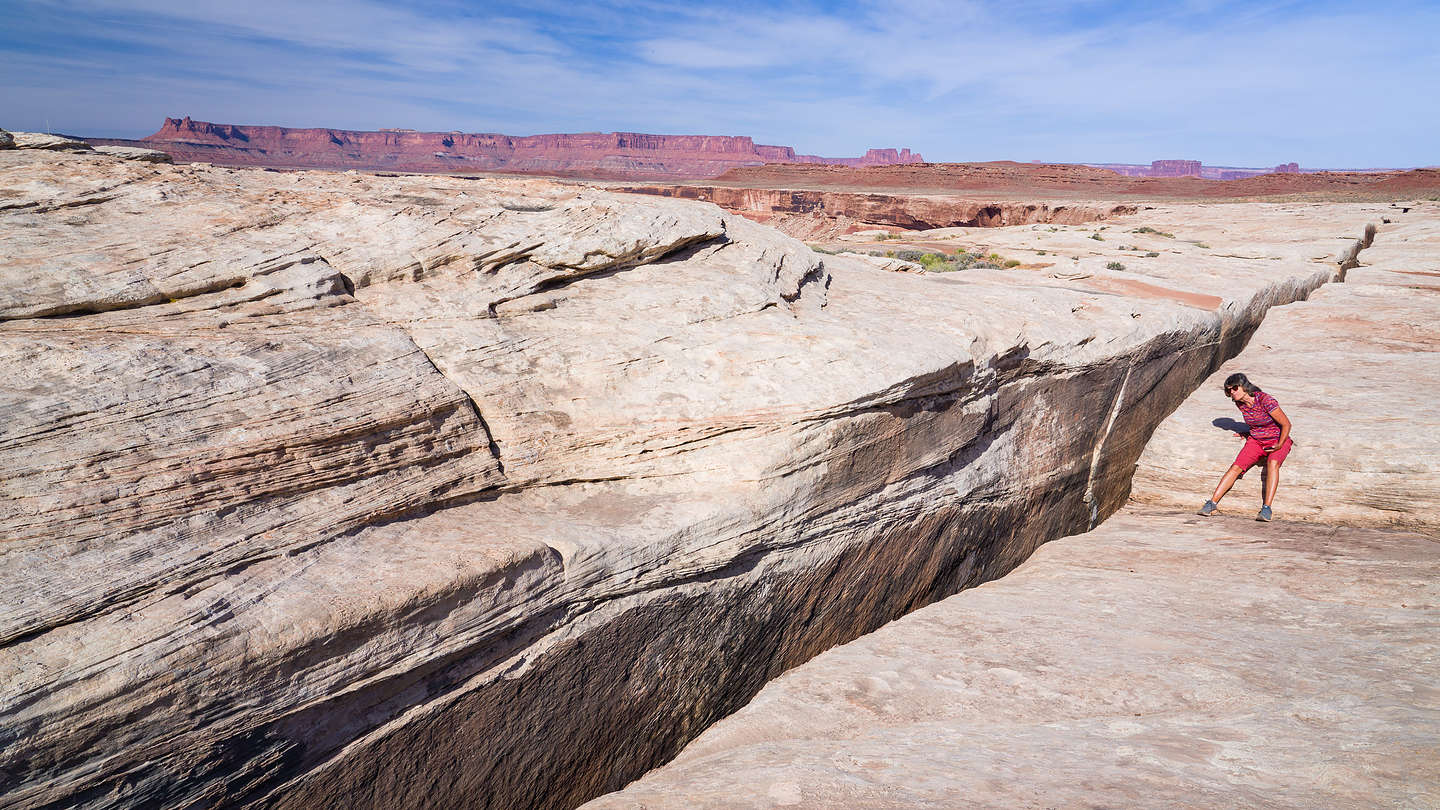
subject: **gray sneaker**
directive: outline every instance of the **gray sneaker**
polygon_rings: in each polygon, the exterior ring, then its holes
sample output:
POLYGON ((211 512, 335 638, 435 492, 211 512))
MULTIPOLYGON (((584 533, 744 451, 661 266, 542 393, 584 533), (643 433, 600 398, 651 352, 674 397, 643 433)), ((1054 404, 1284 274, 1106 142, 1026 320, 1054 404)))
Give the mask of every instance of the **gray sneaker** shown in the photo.
POLYGON ((1267 522, 1272 520, 1272 510, 1270 506, 1266 505, 1261 508, 1255 520, 1267 522))
POLYGON ((1211 500, 1207 500, 1202 506, 1198 512, 1199 515, 1204 516, 1209 516, 1215 512, 1218 508, 1217 504, 1211 500))

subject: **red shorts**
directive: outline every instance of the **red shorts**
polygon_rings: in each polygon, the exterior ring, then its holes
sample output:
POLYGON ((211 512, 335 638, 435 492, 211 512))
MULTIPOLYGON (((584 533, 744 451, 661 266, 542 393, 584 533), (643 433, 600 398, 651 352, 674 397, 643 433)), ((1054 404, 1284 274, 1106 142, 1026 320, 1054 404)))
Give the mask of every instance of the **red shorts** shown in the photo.
POLYGON ((1234 461, 1234 465, 1240 467, 1243 472, 1269 458, 1274 460, 1279 464, 1283 463, 1293 445, 1293 440, 1288 438, 1282 446, 1272 452, 1263 447, 1260 441, 1247 437, 1244 445, 1234 461))

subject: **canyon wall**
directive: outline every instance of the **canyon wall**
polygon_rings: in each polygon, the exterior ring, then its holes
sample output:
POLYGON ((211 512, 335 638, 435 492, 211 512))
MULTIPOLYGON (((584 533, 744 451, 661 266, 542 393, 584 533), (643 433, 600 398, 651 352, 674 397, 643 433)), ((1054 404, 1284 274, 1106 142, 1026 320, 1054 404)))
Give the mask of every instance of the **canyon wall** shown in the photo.
MULTIPOLYGON (((533 181, 270 172, 136 163, 96 154, 0 150, 0 364, 0 466, 0 736, 0 807, 570 807, 644 774, 786 669, 932 601, 1007 573, 1043 542, 1093 526, 1121 504, 1149 432, 1250 335, 1269 307, 1300 299, 1334 276, 1339 227, 1273 214, 1259 231, 1214 240, 1233 258, 1161 259, 1142 277, 1087 257, 1087 273, 982 270, 901 275, 828 255, 708 204, 533 181)), ((1077 229, 1042 235, 1111 250, 1077 229)))
POLYGON ((1240 200, 1295 194, 1323 194, 1325 200, 1403 199, 1440 192, 1440 168, 1397 171, 1270 173, 1225 180, 1184 177, 1123 176, 1108 169, 1083 165, 1029 164, 999 161, 984 163, 933 163, 852 168, 840 166, 788 165, 744 166, 729 170, 716 179, 716 184, 753 188, 864 191, 898 194, 951 194, 977 192, 1030 197, 1062 195, 1091 201, 1120 198, 1169 199, 1226 198, 1240 200))
POLYGON ((896 195, 851 192, 746 188, 723 186, 648 186, 619 186, 621 191, 711 202, 754 221, 772 225, 792 235, 808 237, 833 234, 864 225, 887 225, 906 229, 919 230, 952 227, 997 227, 1038 223, 1081 224, 1136 211, 1134 205, 1095 203, 1045 203, 977 200, 945 195, 896 195))
MULTIPOLYGON (((954 807, 1394 808, 1435 806, 1440 794, 1440 765, 1430 744, 1440 712, 1440 656, 1436 656, 1440 614, 1440 411, 1429 406, 1440 390, 1440 204, 1427 201, 1411 206, 1344 207, 1343 216, 1385 222, 1343 284, 1327 284, 1304 301, 1272 310, 1241 353, 1218 369, 1157 430, 1140 458, 1130 506, 1092 531, 1047 544, 1006 578, 947 598, 783 674, 743 709, 710 728, 673 761, 584 809, 954 807), (1220 392, 1226 376, 1239 370, 1278 396, 1294 424, 1295 445, 1283 468, 1273 522, 1255 522, 1262 477, 1252 470, 1209 518, 1194 513, 1239 449, 1237 410, 1220 392)), ((1148 222, 1211 241, 1240 230, 1258 236, 1275 212, 1247 205, 1227 223, 1217 211, 1153 209, 1148 222)), ((1304 217, 1271 218, 1312 233, 1339 220, 1320 208, 1304 217)))
POLYGON ((356 131, 321 128, 293 128, 208 123, 187 118, 167 118, 159 131, 143 139, 143 145, 164 150, 181 162, 208 162, 224 165, 429 172, 497 172, 621 179, 698 179, 712 177, 736 166, 770 163, 834 164, 854 167, 923 161, 907 149, 871 149, 859 158, 832 158, 798 154, 790 147, 757 144, 745 136, 663 135, 624 132, 551 134, 518 137, 494 133, 422 132, 407 130, 356 131))
POLYGON ((1201 162, 1196 160, 1156 160, 1151 162, 1150 177, 1164 177, 1201 176, 1201 162))

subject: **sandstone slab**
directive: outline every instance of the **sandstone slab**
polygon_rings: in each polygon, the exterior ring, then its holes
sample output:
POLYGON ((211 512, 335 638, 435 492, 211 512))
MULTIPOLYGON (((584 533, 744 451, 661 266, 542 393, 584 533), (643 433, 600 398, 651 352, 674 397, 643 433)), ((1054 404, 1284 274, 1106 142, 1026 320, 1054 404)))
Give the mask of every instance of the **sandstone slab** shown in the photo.
POLYGON ((1433 753, 1439 723, 1440 547, 1434 539, 1402 532, 1166 514, 1129 509, 1092 532, 1047 544, 1007 577, 952 597, 825 654, 776 680, 742 711, 711 728, 671 763, 623 790, 585 805, 590 810, 618 808, 947 807, 1426 808, 1440 803, 1440 765, 1433 753))
POLYGON ((154 163, 173 163, 172 158, 166 153, 159 150, 136 147, 105 145, 94 146, 94 151, 107 155, 132 160, 154 163))
POLYGON ((905 275, 826 255, 710 205, 534 181, 269 172, 138 163, 102 155, 15 150, 0 153, 0 412, 0 461, 8 471, 0 514, 0 680, 0 806, 569 806, 621 785, 672 754, 782 671, 934 600, 1009 572, 1043 542, 1093 525, 1120 505, 1149 431, 1248 337, 1271 305, 1300 299, 1336 275, 1335 255, 1371 216, 1368 208, 1270 209, 1252 229, 1226 235, 1237 210, 1173 213, 1263 257, 1191 264, 1178 255, 1143 277, 1103 268, 1076 280, 1027 270, 905 275))
POLYGON ((83 141, 53 134, 29 132, 15 132, 11 134, 15 148, 23 149, 36 149, 62 151, 89 151, 93 148, 87 143, 83 141))
MULTIPOLYGON (((1130 507, 1089 533, 1051 542, 1008 576, 941 601, 791 671, 764 689, 750 705, 708 730, 672 762, 624 789, 585 805, 594 808, 741 807, 1070 807, 1440 807, 1440 770, 1433 752, 1440 711, 1436 652, 1440 611, 1431 418, 1439 378, 1430 367, 1439 302, 1430 283, 1440 218, 1432 205, 1383 212, 1387 222, 1343 284, 1326 285, 1306 301, 1273 308, 1240 356, 1223 366, 1160 427, 1141 458, 1130 507), (1211 421, 1225 374, 1262 367, 1296 394, 1286 408, 1298 426, 1338 418, 1321 403, 1330 399, 1358 414, 1332 435, 1301 439, 1282 481, 1281 520, 1257 524, 1249 516, 1204 518, 1168 510, 1200 502, 1235 451, 1211 421), (1408 468, 1391 465, 1365 422, 1415 433, 1406 444, 1417 464, 1408 468)), ((1146 239, 1175 239, 1182 228, 1221 232, 1260 225, 1279 210, 1261 208, 1227 224, 1154 218, 1146 239)))
POLYGON ((925 272, 925 268, 920 264, 896 258, 851 252, 841 252, 840 256, 861 261, 892 272, 908 272, 921 273, 925 272))
MULTIPOLYGON (((1360 266, 1347 272, 1346 281, 1317 291, 1308 301, 1272 310, 1243 353, 1220 368, 1200 389, 1211 395, 1192 397, 1164 423, 1140 460, 1135 486, 1140 501, 1170 507, 1196 507, 1207 498, 1242 442, 1232 436, 1239 413, 1221 397, 1220 386, 1230 373, 1243 372, 1277 398, 1293 422, 1296 448, 1283 466, 1275 509, 1283 518, 1344 525, 1410 527, 1440 534, 1440 409, 1435 408, 1440 382, 1440 204, 1424 201, 1388 210, 1372 245, 1360 253, 1360 266)), ((1261 477, 1257 469, 1240 481, 1221 507, 1235 514, 1251 514, 1258 508, 1261 477)))

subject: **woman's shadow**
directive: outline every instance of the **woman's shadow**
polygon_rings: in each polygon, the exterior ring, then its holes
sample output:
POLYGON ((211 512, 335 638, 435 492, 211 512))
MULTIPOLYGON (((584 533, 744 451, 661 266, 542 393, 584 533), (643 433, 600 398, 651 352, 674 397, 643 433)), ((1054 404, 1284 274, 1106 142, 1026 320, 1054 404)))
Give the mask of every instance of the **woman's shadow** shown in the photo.
POLYGON ((1218 428, 1247 436, 1250 428, 1242 421, 1238 421, 1232 418, 1227 417, 1223 417, 1212 420, 1212 425, 1218 428))
MULTIPOLYGON (((1249 435, 1249 427, 1245 422, 1236 420, 1229 417, 1222 417, 1212 420, 1212 425, 1218 428, 1245 436, 1249 435)), ((1266 473, 1266 465, 1263 463, 1258 464, 1261 477, 1262 493, 1267 476, 1266 473)), ((1243 478, 1244 472, 1239 476, 1243 478)))

